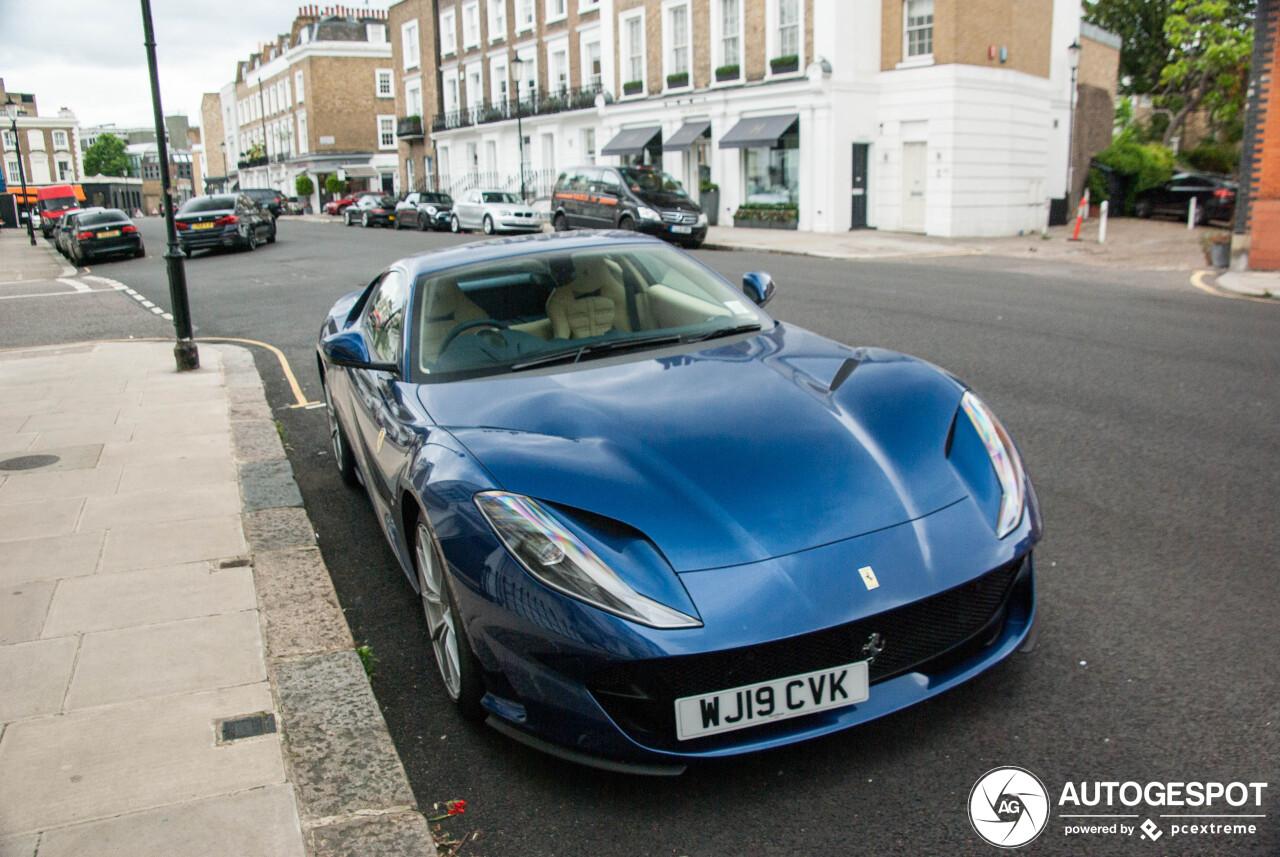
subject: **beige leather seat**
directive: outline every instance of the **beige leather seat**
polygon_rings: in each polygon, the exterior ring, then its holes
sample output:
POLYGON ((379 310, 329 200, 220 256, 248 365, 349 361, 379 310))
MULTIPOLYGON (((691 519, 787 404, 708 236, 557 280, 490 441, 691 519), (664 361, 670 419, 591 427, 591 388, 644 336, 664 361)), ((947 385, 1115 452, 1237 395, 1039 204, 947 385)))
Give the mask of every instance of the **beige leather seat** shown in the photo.
POLYGON ((424 304, 421 322, 422 336, 421 352, 423 361, 433 361, 438 357, 440 345, 449 332, 463 322, 487 317, 486 311, 467 298, 453 278, 441 278, 435 285, 429 305, 424 304))
POLYGON ((616 263, 601 257, 587 257, 574 261, 575 276, 571 282, 555 289, 548 299, 546 306, 547 317, 551 320, 554 338, 562 339, 600 336, 612 329, 628 332, 632 330, 627 308, 626 295, 620 269, 616 263))

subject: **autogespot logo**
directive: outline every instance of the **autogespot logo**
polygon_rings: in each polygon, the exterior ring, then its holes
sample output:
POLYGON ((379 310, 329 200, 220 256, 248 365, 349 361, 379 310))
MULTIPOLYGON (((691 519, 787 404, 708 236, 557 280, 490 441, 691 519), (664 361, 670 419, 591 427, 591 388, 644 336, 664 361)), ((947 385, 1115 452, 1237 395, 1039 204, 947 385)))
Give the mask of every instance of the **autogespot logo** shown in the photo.
POLYGON ((990 844, 1004 848, 1015 848, 1033 842, 1046 827, 1049 817, 1049 800, 1047 790, 1038 777, 1024 769, 1016 767, 999 767, 988 772, 979 779, 971 791, 968 806, 969 818, 976 833, 990 844))

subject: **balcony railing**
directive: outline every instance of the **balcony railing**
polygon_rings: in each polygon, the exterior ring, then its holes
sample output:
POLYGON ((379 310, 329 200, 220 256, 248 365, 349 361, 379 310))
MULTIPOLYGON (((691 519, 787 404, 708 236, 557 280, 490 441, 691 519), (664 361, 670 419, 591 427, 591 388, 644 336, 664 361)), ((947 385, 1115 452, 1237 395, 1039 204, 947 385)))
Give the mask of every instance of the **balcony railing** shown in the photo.
POLYGON ((612 95, 598 86, 557 89, 545 93, 539 92, 520 98, 494 102, 485 101, 473 106, 448 112, 435 116, 432 123, 432 131, 437 132, 524 117, 551 114, 594 107, 597 95, 604 94, 605 103, 613 103, 612 95))
POLYGON ((245 169, 268 165, 268 158, 265 156, 258 156, 260 157, 244 158, 240 159, 237 163, 238 169, 245 169))
POLYGON ((398 118, 396 135, 398 139, 419 139, 424 137, 423 123, 420 116, 414 115, 398 118))

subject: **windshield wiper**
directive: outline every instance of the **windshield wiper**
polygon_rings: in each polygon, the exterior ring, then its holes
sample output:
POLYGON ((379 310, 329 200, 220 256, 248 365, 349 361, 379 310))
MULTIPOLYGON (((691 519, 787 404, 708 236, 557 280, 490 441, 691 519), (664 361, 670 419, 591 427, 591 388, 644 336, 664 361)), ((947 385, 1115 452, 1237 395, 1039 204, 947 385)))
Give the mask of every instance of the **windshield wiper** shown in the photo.
POLYGON ((753 322, 750 323, 715 329, 705 333, 692 335, 685 340, 688 342, 700 342, 716 338, 720 338, 743 333, 758 331, 762 328, 759 323, 753 322))
POLYGON ((511 366, 511 371, 516 371, 559 363, 575 363, 588 356, 602 355, 634 348, 641 348, 659 345, 680 343, 681 339, 677 334, 655 335, 657 336, 606 340, 584 344, 577 348, 567 349, 539 356, 511 366))

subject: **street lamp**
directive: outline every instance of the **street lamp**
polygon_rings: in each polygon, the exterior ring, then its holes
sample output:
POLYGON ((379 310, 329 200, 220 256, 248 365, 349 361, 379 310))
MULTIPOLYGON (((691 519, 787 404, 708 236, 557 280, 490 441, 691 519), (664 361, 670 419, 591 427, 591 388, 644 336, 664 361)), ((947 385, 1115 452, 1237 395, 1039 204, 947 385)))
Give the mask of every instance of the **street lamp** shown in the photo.
POLYGON ((17 119, 19 112, 19 107, 16 103, 8 102, 5 107, 6 113, 11 121, 11 128, 14 139, 16 155, 18 163, 20 181, 22 189, 24 205, 27 205, 28 211, 27 226, 30 242, 32 246, 36 245, 32 220, 32 214, 27 195, 27 191, 25 179, 25 172, 23 167, 20 140, 18 136, 17 119))
POLYGON ((527 202, 526 190, 525 171, 524 140, 522 130, 522 111, 520 93, 520 83, 523 78, 523 67, 528 61, 521 59, 518 52, 514 55, 513 64, 516 74, 515 86, 516 102, 517 127, 519 150, 521 195, 521 202, 527 202))
POLYGON ((1071 200, 1071 194, 1073 187, 1073 148, 1074 126, 1074 109, 1076 101, 1076 83, 1082 48, 1077 39, 1068 47, 1069 61, 1071 72, 1071 83, 1069 97, 1069 120, 1068 135, 1067 180, 1066 196, 1068 201, 1068 207, 1071 200))

